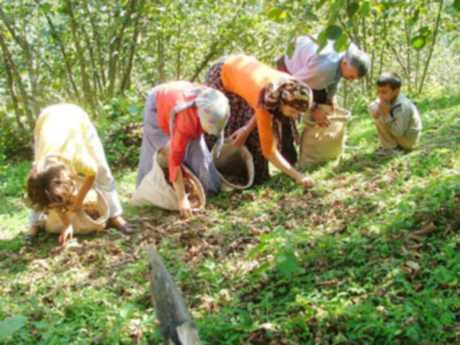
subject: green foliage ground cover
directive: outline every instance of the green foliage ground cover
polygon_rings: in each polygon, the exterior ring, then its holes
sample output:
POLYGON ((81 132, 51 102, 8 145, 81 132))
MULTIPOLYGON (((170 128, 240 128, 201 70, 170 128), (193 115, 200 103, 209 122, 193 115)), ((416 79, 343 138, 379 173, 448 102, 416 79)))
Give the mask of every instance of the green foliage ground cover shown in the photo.
POLYGON ((134 237, 126 237, 114 231, 99 235, 78 238, 81 247, 56 252, 57 238, 43 234, 33 246, 25 246, 22 233, 26 228, 27 213, 22 200, 24 179, 30 164, 26 162, 3 162, 0 166, 0 321, 0 341, 9 344, 100 344, 161 343, 149 295, 148 270, 144 246, 155 243, 183 292, 194 316, 205 344, 454 344, 460 342, 460 176, 460 94, 433 93, 418 101, 425 125, 421 148, 413 153, 376 157, 373 153, 377 146, 375 130, 363 107, 356 110, 350 126, 349 146, 340 164, 324 166, 311 172, 318 185, 311 191, 305 193, 286 177, 277 175, 267 184, 241 193, 222 194, 210 200, 206 211, 187 221, 180 220, 177 215, 148 207, 136 208, 127 204, 136 178, 134 168, 115 171, 128 218, 140 229, 134 237))

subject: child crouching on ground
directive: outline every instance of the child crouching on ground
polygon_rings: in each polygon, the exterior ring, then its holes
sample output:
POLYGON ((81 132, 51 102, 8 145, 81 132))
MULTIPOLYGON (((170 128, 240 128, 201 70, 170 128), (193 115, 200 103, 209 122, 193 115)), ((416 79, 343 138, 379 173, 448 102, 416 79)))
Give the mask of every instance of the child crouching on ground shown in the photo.
POLYGON ((400 91, 402 83, 398 75, 394 73, 383 73, 376 82, 378 99, 369 105, 369 110, 373 117, 378 133, 381 148, 381 152, 391 151, 393 149, 400 148, 404 150, 411 150, 418 144, 422 128, 422 122, 418 111, 415 105, 405 96, 400 91))

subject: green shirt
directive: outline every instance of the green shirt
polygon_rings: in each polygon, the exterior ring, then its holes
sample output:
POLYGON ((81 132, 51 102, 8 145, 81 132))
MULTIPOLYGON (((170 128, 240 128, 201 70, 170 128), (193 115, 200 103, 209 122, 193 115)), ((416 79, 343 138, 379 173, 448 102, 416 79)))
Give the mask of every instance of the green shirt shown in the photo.
POLYGON ((379 119, 386 124, 393 135, 397 137, 416 135, 422 130, 422 121, 419 112, 414 103, 405 96, 401 94, 392 102, 390 112, 388 115, 380 114, 379 119))

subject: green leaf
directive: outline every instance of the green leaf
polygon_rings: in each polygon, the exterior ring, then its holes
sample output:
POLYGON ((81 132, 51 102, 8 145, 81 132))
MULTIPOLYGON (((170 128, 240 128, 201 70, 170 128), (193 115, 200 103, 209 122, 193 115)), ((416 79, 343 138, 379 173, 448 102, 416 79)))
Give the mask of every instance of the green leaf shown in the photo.
POLYGON ((330 23, 334 23, 336 19, 340 12, 345 6, 344 0, 334 0, 334 1, 329 7, 329 13, 330 23))
POLYGON ((448 284, 452 282, 455 278, 452 272, 445 267, 443 266, 442 266, 434 270, 433 275, 435 281, 440 284, 448 284))
POLYGON ((48 3, 44 3, 40 5, 40 9, 45 13, 49 13, 51 10, 51 5, 48 3))
POLYGON ((316 10, 319 10, 326 2, 326 0, 319 0, 321 1, 317 2, 315 8, 316 6, 316 10))
POLYGON ((119 310, 119 314, 122 319, 124 319, 128 318, 131 313, 133 312, 134 308, 132 304, 128 304, 124 306, 119 310))
POLYGON ((427 26, 423 26, 425 27, 420 28, 419 33, 420 37, 421 36, 427 37, 431 35, 431 29, 427 26))
POLYGON ((289 278, 294 274, 303 272, 303 269, 299 266, 298 261, 293 251, 292 250, 288 250, 283 252, 278 256, 276 261, 277 265, 276 266, 278 270, 284 277, 289 278))
POLYGON ((426 37, 421 35, 418 36, 414 37, 413 37, 411 41, 411 44, 413 48, 419 50, 423 48, 426 44, 426 37))
POLYGON ((287 54, 290 58, 291 57, 295 49, 296 44, 296 40, 294 37, 289 43, 287 49, 287 54))
POLYGON ((324 30, 319 34, 317 39, 317 43, 319 46, 319 51, 320 51, 326 46, 328 38, 327 32, 327 28, 326 30, 324 30))
POLYGON ((365 17, 365 16, 369 15, 371 9, 371 5, 369 1, 365 1, 361 4, 359 12, 361 16, 365 17))
POLYGON ((343 32, 335 42, 334 47, 337 52, 340 52, 345 51, 348 45, 348 37, 343 32))
POLYGON ((420 13, 419 9, 416 9, 416 10, 410 19, 409 23, 411 26, 415 25, 418 21, 420 13))
POLYGON ((33 327, 41 330, 45 330, 50 328, 50 325, 47 323, 43 321, 33 322, 33 327))
POLYGON ((270 10, 267 15, 269 19, 276 22, 280 22, 284 21, 287 17, 288 16, 287 12, 279 8, 277 8, 275 7, 270 10))
POLYGON ((12 335, 17 331, 24 327, 27 320, 27 318, 21 315, 20 315, 13 317, 0 321, 0 339, 3 339, 12 335))
POLYGON ((460 11, 460 0, 455 0, 453 4, 453 7, 458 11, 460 11))
POLYGON ((354 16, 359 9, 360 7, 357 1, 352 1, 347 7, 347 13, 350 18, 354 16))
POLYGON ((342 34, 342 30, 339 26, 335 25, 330 25, 326 30, 327 38, 331 40, 337 40, 342 34))
POLYGON ((270 270, 271 268, 271 267, 270 263, 266 262, 262 264, 251 273, 256 276, 259 275, 264 274, 270 270))

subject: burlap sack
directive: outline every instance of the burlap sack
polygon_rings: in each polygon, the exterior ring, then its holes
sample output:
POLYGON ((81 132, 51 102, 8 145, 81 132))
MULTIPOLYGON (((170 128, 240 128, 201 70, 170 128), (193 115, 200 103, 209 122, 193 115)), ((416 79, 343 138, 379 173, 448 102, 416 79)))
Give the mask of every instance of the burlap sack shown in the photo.
MULTIPOLYGON (((83 208, 72 220, 72 225, 74 230, 74 234, 86 234, 94 232, 102 231, 106 228, 106 224, 109 217, 109 208, 106 200, 101 193, 94 189, 91 189, 86 196, 83 204, 83 208)), ((60 233, 64 228, 63 224, 59 215, 56 211, 50 210, 46 217, 45 226, 46 231, 52 233, 60 233)))
POLYGON ((251 187, 254 181, 254 164, 252 155, 246 147, 244 146, 238 148, 232 145, 230 141, 226 140, 223 146, 219 157, 217 157, 215 148, 213 148, 212 153, 213 161, 222 180, 221 190, 225 191, 229 191, 237 189, 241 190, 251 187))
POLYGON ((346 125, 351 116, 350 112, 344 109, 337 109, 333 112, 331 107, 327 105, 320 105, 324 111, 328 112, 328 117, 330 124, 328 127, 324 128, 309 120, 305 120, 305 125, 301 140, 299 159, 299 167, 302 168, 312 164, 327 162, 339 158, 343 151, 345 146, 346 136, 346 125))
MULTIPOLYGON (((177 211, 179 208, 177 196, 173 186, 168 182, 168 174, 167 161, 160 152, 156 152, 153 157, 153 165, 151 170, 143 179, 141 183, 134 193, 131 200, 133 204, 138 205, 152 204, 163 209, 177 211)), ((199 179, 186 167, 182 164, 186 193, 188 194, 189 200, 193 208, 200 209, 204 208, 206 203, 206 196, 202 185, 199 179)))

